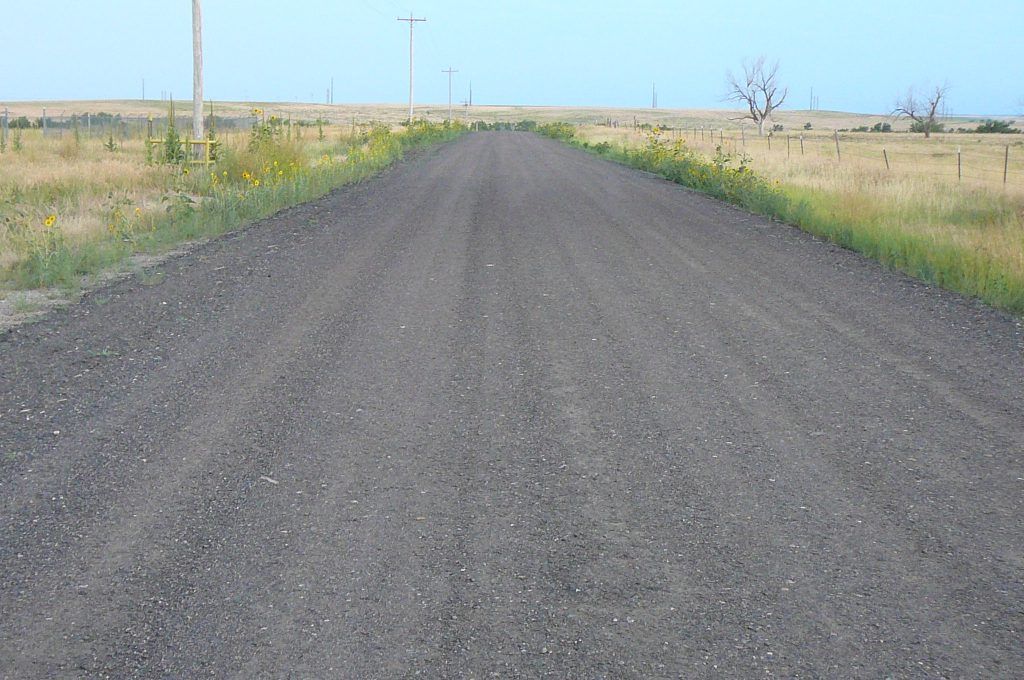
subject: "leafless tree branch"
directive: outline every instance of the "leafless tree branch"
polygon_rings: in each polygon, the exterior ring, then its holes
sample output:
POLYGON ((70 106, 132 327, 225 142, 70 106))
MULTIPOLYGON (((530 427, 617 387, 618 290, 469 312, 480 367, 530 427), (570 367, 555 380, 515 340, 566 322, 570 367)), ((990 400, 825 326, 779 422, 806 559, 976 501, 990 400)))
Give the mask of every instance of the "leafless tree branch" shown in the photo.
POLYGON ((763 55, 752 62, 744 61, 742 77, 737 77, 731 71, 727 75, 728 92, 726 99, 737 103, 746 108, 747 112, 738 119, 750 119, 757 125, 759 134, 763 136, 765 123, 771 119, 772 112, 782 105, 788 93, 788 88, 780 87, 778 83, 779 62, 767 65, 763 55))
POLYGON ((928 96, 917 96, 912 88, 909 88, 906 94, 897 99, 893 114, 897 118, 905 116, 916 122, 923 131, 926 138, 930 137, 931 132, 937 128, 936 117, 941 102, 945 99, 948 92, 948 85, 942 85, 934 88, 928 96))

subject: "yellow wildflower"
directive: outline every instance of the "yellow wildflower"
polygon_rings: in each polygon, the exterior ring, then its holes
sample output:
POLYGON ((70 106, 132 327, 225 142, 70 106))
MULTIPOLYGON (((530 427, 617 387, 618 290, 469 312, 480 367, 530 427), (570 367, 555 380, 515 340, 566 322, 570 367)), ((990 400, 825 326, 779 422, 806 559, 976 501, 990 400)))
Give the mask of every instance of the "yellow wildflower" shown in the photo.
POLYGON ((52 227, 55 223, 58 217, 54 214, 49 214, 44 220, 44 226, 48 228, 52 227))
POLYGON ((258 179, 254 179, 253 182, 253 186, 255 187, 259 187, 260 185, 260 180, 258 179))

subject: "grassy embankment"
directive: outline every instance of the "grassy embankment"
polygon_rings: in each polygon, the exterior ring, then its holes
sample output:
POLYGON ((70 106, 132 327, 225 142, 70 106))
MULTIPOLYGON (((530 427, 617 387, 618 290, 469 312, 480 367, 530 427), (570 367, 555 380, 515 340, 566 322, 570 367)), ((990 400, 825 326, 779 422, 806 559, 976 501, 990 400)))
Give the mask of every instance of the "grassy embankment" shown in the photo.
POLYGON ((84 276, 123 266, 132 254, 164 252, 185 241, 215 236, 286 207, 319 197, 337 186, 367 178, 401 157, 410 148, 449 139, 461 133, 462 128, 422 122, 394 131, 390 126, 338 127, 292 127, 273 117, 259 119, 250 131, 222 135, 217 162, 211 167, 168 161, 166 145, 148 151, 140 139, 109 144, 66 131, 61 138, 44 138, 40 130, 14 131, 0 158, 0 297, 13 290, 45 287, 78 288, 84 276))
POLYGON ((1024 316, 1024 191, 1018 166, 1011 164, 1009 184, 1002 184, 1002 157, 1007 143, 1018 158, 1024 155, 1019 136, 985 139, 956 135, 954 141, 901 135, 845 136, 841 142, 847 154, 838 162, 832 138, 806 136, 803 156, 795 146, 799 140, 791 136, 788 154, 785 136, 776 136, 770 151, 765 140, 733 134, 700 141, 687 132, 649 132, 552 124, 543 126, 543 132, 618 161, 665 176, 674 181, 761 214, 782 220, 928 282, 982 299, 995 307, 1024 316), (957 179, 956 147, 971 144, 969 161, 964 159, 964 179, 957 179), (879 145, 886 144, 891 169, 887 169, 879 145))

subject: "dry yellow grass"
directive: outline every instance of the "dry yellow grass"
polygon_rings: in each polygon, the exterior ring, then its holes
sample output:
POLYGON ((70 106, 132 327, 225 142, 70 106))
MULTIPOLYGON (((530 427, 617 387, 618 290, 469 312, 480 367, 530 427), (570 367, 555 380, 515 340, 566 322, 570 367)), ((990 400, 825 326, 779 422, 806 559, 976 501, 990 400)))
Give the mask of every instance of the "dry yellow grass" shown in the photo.
MULTIPOLYGON (((21 151, 12 149, 14 130, 6 152, 0 155, 0 268, 12 266, 20 256, 8 230, 4 228, 4 218, 17 216, 33 225, 41 225, 48 215, 54 215, 62 234, 70 239, 83 240, 103 234, 109 227, 111 212, 119 207, 130 206, 135 219, 141 223, 165 209, 164 197, 179 190, 182 169, 178 166, 148 163, 145 142, 140 138, 123 140, 117 139, 118 148, 113 153, 104 147, 105 139, 73 135, 71 130, 55 131, 45 137, 40 129, 20 130, 21 151)), ((295 134, 303 136, 303 151, 314 160, 351 131, 349 127, 324 126, 324 142, 319 141, 317 128, 295 129, 295 134)), ((219 139, 229 148, 243 149, 249 140, 249 132, 245 130, 218 134, 219 139)), ((190 168, 192 173, 207 173, 211 171, 201 165, 190 168)))
MULTIPOLYGON (((580 124, 594 124, 612 120, 624 125, 636 123, 680 127, 704 126, 738 130, 742 122, 736 121, 737 111, 728 109, 647 109, 603 107, 480 105, 475 105, 468 110, 461 106, 455 108, 456 118, 492 122, 512 122, 530 119, 540 122, 562 121, 580 124)), ((303 120, 323 119, 339 125, 374 121, 396 123, 406 120, 408 110, 405 104, 327 104, 275 102, 215 102, 212 106, 216 115, 228 118, 246 118, 255 106, 284 118, 303 120)), ((25 116, 34 119, 40 117, 45 107, 48 117, 103 112, 129 117, 166 116, 169 102, 156 100, 72 100, 0 103, 8 108, 12 117, 25 116)), ((829 111, 777 111, 774 119, 789 131, 799 130, 807 121, 817 130, 832 130, 892 121, 888 116, 829 111)), ((447 117, 447 104, 423 104, 416 107, 416 115, 437 122, 447 117)), ((948 126, 974 127, 981 120, 973 117, 947 120, 948 126)), ((183 116, 192 109, 190 101, 176 101, 176 111, 183 116)), ((895 129, 906 129, 908 122, 904 120, 895 123, 895 129)))

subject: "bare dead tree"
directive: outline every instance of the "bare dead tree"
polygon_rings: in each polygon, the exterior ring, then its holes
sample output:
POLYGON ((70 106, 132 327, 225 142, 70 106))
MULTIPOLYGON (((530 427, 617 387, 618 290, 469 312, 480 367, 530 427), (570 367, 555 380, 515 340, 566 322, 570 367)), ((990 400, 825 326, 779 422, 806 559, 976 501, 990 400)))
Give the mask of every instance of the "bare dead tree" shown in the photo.
POLYGON ((948 86, 944 85, 935 87, 929 96, 917 96, 912 88, 908 89, 907 93, 897 100, 893 113, 895 117, 907 116, 916 123, 915 127, 924 133, 925 137, 929 138, 932 132, 940 129, 936 119, 937 112, 948 91, 948 86))
POLYGON ((771 119, 772 112, 784 103, 789 88, 780 87, 777 80, 779 65, 778 61, 768 66, 763 55, 752 62, 746 60, 743 65, 743 78, 737 78, 730 71, 727 75, 729 91, 726 99, 739 103, 748 109, 748 112, 736 120, 750 119, 757 125, 759 135, 763 135, 765 123, 771 119))

